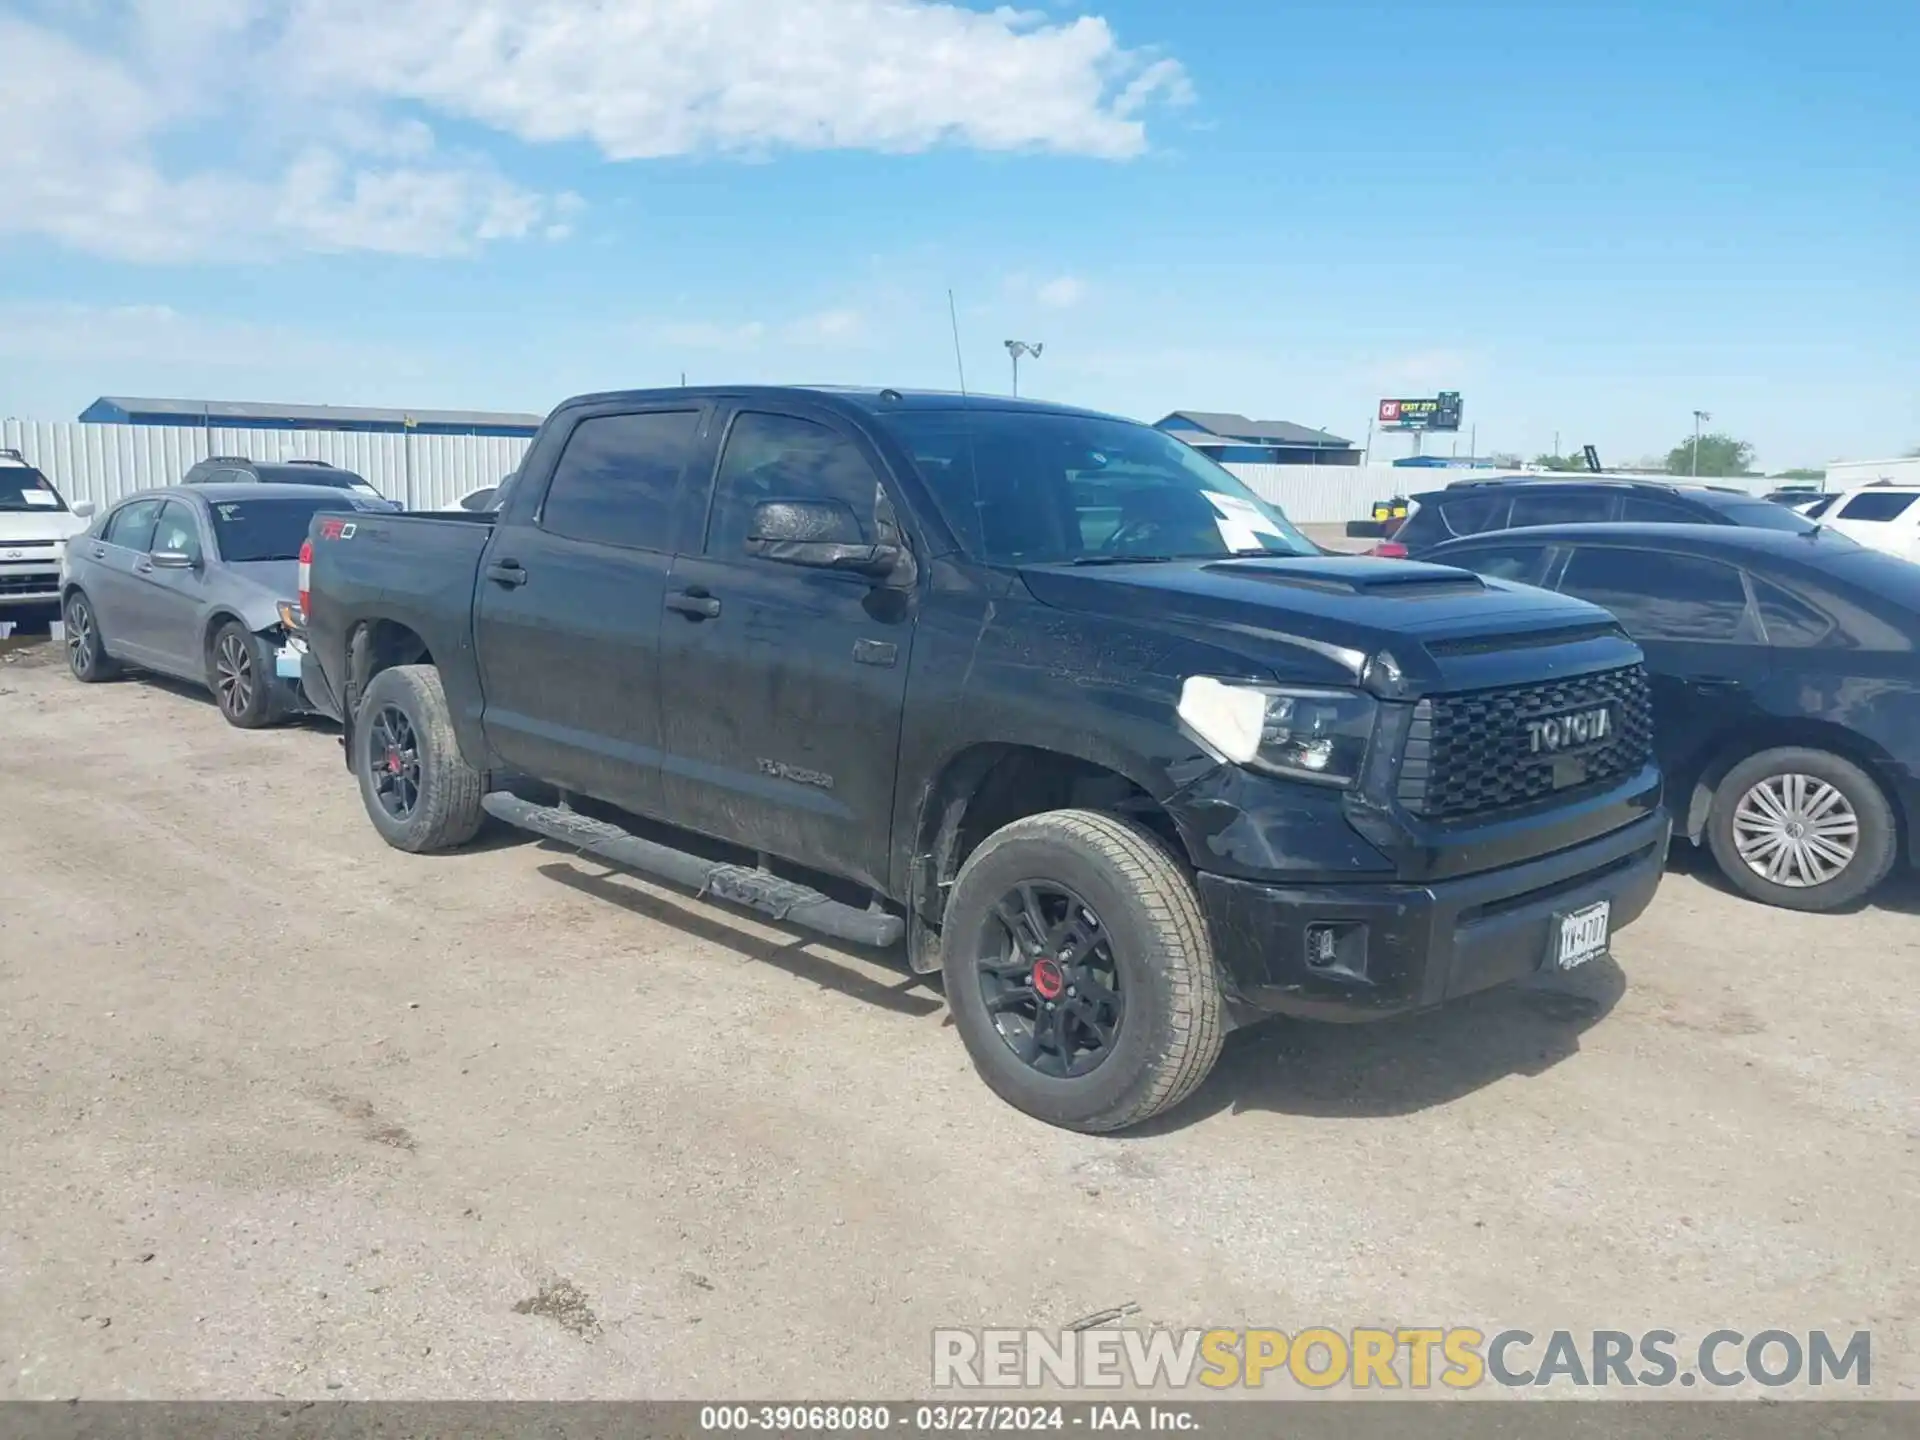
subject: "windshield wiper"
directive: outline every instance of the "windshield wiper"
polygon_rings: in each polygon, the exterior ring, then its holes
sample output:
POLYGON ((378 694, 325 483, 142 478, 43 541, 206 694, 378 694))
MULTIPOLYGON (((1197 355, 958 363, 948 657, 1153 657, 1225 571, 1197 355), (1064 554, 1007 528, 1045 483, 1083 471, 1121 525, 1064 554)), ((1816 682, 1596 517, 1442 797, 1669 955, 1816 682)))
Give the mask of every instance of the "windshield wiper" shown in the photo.
POLYGON ((1072 566, 1099 566, 1127 564, 1168 563, 1180 557, 1166 554, 1136 555, 1098 554, 1076 557, 1066 562, 1072 566))

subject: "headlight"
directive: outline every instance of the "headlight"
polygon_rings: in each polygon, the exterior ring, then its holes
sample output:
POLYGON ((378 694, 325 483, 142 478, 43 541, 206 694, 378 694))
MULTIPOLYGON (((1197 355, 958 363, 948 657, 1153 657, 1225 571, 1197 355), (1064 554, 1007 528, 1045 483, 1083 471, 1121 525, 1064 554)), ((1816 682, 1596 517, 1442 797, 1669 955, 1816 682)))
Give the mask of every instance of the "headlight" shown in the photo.
POLYGON ((1371 697, 1354 691, 1275 686, 1197 676, 1185 680, 1177 713, 1196 735, 1230 761, 1292 778, 1345 787, 1357 781, 1374 728, 1377 704, 1371 697))

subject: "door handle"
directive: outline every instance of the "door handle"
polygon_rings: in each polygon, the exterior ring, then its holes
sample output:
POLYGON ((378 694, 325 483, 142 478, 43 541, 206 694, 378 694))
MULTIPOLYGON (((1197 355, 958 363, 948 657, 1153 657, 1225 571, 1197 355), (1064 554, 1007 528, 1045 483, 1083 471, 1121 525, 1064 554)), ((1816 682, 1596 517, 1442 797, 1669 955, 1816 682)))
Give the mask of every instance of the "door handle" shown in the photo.
POLYGON ((721 612, 721 601, 701 591, 690 590, 668 595, 665 600, 666 607, 694 619, 717 618, 721 612))
POLYGON ((97 545, 92 548, 91 554, 93 559, 102 559, 106 558, 107 552, 104 546, 97 545))
POLYGON ((512 560, 505 560, 488 564, 486 568, 487 578, 497 583, 510 587, 515 587, 526 584, 529 576, 519 562, 512 560))
POLYGON ((143 574, 151 574, 154 568, 150 560, 145 559, 136 562, 135 569, 136 573, 143 574))

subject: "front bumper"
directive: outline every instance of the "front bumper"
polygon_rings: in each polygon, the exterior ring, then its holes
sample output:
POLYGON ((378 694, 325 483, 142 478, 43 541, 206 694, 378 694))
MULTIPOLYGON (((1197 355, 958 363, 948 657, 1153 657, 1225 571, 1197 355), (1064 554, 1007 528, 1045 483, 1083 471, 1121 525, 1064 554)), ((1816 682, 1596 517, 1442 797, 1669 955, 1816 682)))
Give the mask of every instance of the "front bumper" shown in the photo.
POLYGON ((1327 1020, 1368 1020, 1420 1009, 1547 970, 1560 916, 1608 900, 1613 933, 1640 916, 1652 899, 1664 869, 1671 822, 1658 810, 1611 833, 1554 854, 1466 877, 1421 884, 1374 883, 1279 887, 1203 873, 1198 876, 1200 896, 1234 1011, 1243 1020, 1259 1014, 1287 1014, 1327 1020), (1314 926, 1334 926, 1340 945, 1332 964, 1309 964, 1307 930, 1314 926))

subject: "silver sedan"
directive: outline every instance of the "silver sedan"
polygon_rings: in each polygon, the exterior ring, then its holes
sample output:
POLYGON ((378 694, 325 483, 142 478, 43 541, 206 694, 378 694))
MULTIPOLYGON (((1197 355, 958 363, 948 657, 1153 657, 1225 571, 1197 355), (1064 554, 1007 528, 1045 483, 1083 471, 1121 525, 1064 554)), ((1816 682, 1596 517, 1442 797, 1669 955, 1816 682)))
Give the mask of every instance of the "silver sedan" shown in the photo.
POLYGON ((314 514, 390 510, 392 503, 324 486, 249 483, 178 486, 136 493, 93 517, 87 531, 69 541, 60 585, 69 670, 80 682, 102 682, 129 665, 203 685, 211 690, 225 719, 239 728, 259 728, 308 709, 300 689, 299 553, 314 514))

